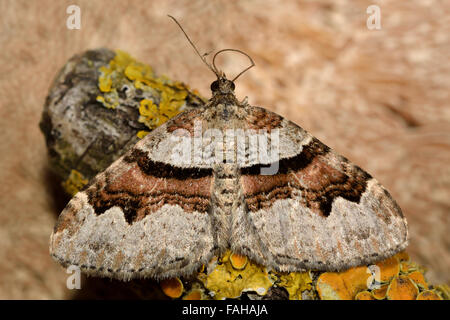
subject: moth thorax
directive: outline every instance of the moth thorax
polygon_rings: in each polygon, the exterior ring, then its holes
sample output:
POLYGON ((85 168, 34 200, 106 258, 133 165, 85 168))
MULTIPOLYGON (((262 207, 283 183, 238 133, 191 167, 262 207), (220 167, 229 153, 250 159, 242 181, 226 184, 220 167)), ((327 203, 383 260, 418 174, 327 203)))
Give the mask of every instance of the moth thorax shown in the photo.
POLYGON ((238 198, 239 188, 239 176, 237 173, 238 168, 237 168, 236 164, 231 164, 225 163, 220 166, 215 172, 215 197, 217 201, 217 205, 222 209, 225 214, 231 214, 231 212, 234 207, 234 205, 238 198))

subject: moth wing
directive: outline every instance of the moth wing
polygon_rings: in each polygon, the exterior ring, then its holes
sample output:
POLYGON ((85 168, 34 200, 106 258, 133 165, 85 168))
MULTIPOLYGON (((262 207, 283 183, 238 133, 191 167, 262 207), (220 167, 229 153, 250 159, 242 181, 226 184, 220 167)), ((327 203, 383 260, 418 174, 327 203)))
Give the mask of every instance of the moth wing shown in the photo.
MULTIPOLYGON (((279 131, 279 158, 277 171, 272 175, 261 175, 263 168, 267 168, 267 164, 253 164, 241 167, 242 205, 237 212, 242 222, 233 224, 232 248, 263 264, 282 271, 295 271, 308 269, 325 270, 342 270, 355 266, 369 264, 393 255, 406 247, 408 243, 408 234, 407 223, 398 205, 383 186, 363 170, 335 152, 297 125, 261 108, 248 107, 249 120, 254 122, 255 114, 266 114, 258 117, 265 119, 281 118, 276 127, 279 131)), ((274 130, 273 121, 258 121, 261 130, 274 130)))
POLYGON ((181 114, 149 134, 139 142, 126 154, 97 176, 84 191, 77 193, 62 212, 56 224, 50 240, 50 251, 52 256, 64 266, 77 265, 86 273, 125 280, 149 277, 159 279, 190 274, 209 260, 214 255, 215 243, 209 215, 212 174, 212 169, 207 167, 177 166, 155 158, 155 154, 160 155, 160 149, 168 146, 184 148, 183 141, 174 142, 170 138, 170 132, 189 125, 189 121, 199 118, 201 114, 196 111, 190 114, 181 114))

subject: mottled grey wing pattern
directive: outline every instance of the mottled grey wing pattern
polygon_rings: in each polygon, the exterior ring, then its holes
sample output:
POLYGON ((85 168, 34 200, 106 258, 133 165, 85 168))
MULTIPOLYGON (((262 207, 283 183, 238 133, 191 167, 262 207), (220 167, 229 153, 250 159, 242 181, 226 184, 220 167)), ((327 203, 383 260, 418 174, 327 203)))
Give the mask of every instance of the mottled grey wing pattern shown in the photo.
POLYGON ((297 271, 306 269, 338 270, 374 262, 392 255, 406 247, 408 240, 407 224, 400 209, 390 195, 377 181, 364 171, 333 151, 300 127, 265 109, 236 104, 232 98, 228 104, 212 99, 211 105, 181 114, 149 134, 125 155, 96 177, 86 189, 75 196, 61 214, 51 237, 50 250, 53 257, 63 265, 77 265, 84 271, 94 275, 122 279, 149 277, 159 279, 191 274, 215 255, 220 254, 229 247, 263 265, 281 271, 297 271), (207 138, 198 145, 205 161, 199 163, 191 144, 199 129, 202 136, 209 128, 224 131, 231 129, 248 129, 249 135, 246 144, 254 140, 251 134, 261 134, 273 141, 272 133, 277 133, 279 158, 276 174, 268 175, 263 169, 273 165, 268 159, 261 160, 246 148, 236 145, 234 149, 207 138), (210 149, 211 141, 219 144, 219 149, 235 153, 236 159, 245 158, 245 163, 214 162, 214 153, 202 153, 210 149))
POLYGON ((190 274, 203 264, 208 262, 215 253, 215 241, 209 216, 212 179, 212 168, 178 167, 154 159, 147 150, 164 148, 169 141, 168 132, 180 127, 186 127, 201 114, 197 112, 182 114, 157 129, 143 139, 129 152, 96 177, 87 189, 75 195, 61 214, 55 227, 50 242, 51 255, 64 266, 77 265, 85 272, 97 276, 103 276, 125 280, 136 278, 149 277, 159 279, 190 274))
MULTIPOLYGON (((240 168, 241 178, 243 205, 240 209, 243 223, 234 225, 233 249, 242 253, 277 270, 288 271, 307 269, 328 270, 340 270, 359 265, 369 264, 390 256, 404 249, 408 243, 408 233, 406 220, 403 216, 401 210, 385 188, 366 172, 335 152, 292 122, 282 119, 276 127, 280 130, 280 151, 279 170, 274 176, 261 175, 261 168, 267 165, 254 164, 240 168), (293 140, 297 148, 292 150, 293 140)), ((248 115, 265 113, 264 118, 281 117, 263 109, 248 106, 248 115)), ((259 121, 260 129, 267 129, 267 124, 259 121)))

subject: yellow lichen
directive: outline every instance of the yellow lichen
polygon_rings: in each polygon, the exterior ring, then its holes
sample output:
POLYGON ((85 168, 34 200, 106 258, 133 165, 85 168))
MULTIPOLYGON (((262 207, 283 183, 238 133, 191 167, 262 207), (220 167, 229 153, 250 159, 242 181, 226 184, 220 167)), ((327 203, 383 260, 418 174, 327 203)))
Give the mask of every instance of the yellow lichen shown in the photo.
POLYGON ((308 272, 293 272, 289 273, 275 273, 279 280, 276 284, 280 287, 284 287, 288 291, 290 300, 302 300, 302 293, 306 290, 311 290, 312 288, 311 283, 312 285, 312 280, 308 272))
POLYGON ((109 109, 115 109, 119 104, 118 100, 118 96, 117 92, 112 92, 109 96, 103 97, 105 96, 97 96, 95 100, 103 104, 103 106, 104 106, 109 109))
POLYGON ((450 300, 450 289, 448 285, 437 285, 439 286, 435 286, 435 291, 445 300, 450 300))
POLYGON ((140 114, 139 121, 147 125, 148 129, 153 129, 170 119, 182 111, 186 103, 186 100, 189 94, 189 89, 183 83, 172 81, 165 77, 156 77, 151 67, 135 60, 128 54, 122 51, 118 50, 115 56, 107 66, 103 66, 99 68, 100 74, 98 81, 99 90, 104 94, 97 97, 98 101, 108 108, 116 108, 119 104, 118 88, 122 88, 125 85, 139 89, 143 91, 144 96, 151 97, 154 102, 153 106, 149 104, 150 99, 142 98, 139 110, 140 114), (142 109, 142 103, 144 103, 144 107, 142 109))
POLYGON ((360 292, 355 296, 355 300, 375 300, 372 296, 370 292, 366 291, 362 291, 360 292))
POLYGON ((62 185, 65 191, 69 194, 73 196, 77 193, 88 183, 88 179, 85 179, 83 175, 79 172, 73 169, 72 169, 70 174, 66 181, 63 182, 62 185))
POLYGON ((151 128, 155 128, 162 124, 163 123, 169 119, 162 115, 161 115, 160 111, 157 105, 154 104, 153 101, 147 99, 143 99, 142 101, 141 99, 139 110, 140 116, 138 121, 145 124, 147 127, 151 128))
POLYGON ((178 278, 171 278, 173 279, 168 279, 160 281, 160 286, 163 292, 169 297, 174 298, 178 298, 182 295, 184 288, 182 283, 180 279, 178 278))
POLYGON ((242 292, 253 291, 260 295, 264 295, 268 292, 266 291, 274 284, 266 269, 249 261, 243 270, 237 270, 231 265, 230 258, 231 252, 227 251, 222 258, 220 263, 215 267, 213 271, 209 274, 199 278, 210 292, 213 296, 214 299, 221 300, 227 298, 237 298, 241 296, 242 292))
POLYGON ((98 70, 102 73, 101 74, 99 78, 99 87, 100 91, 105 92, 110 92, 112 87, 111 70, 107 67, 103 66, 98 70))
POLYGON ((142 139, 149 133, 151 132, 145 130, 141 130, 137 132, 137 137, 141 139, 142 139))
POLYGON ((106 93, 110 92, 117 87, 124 72, 128 65, 134 62, 134 59, 128 54, 118 49, 114 58, 110 61, 108 66, 103 66, 99 68, 100 74, 98 81, 98 85, 101 92, 105 92, 106 93))
POLYGON ((404 275, 400 275, 393 278, 391 282, 387 291, 387 298, 390 300, 415 300, 419 294, 419 290, 415 283, 411 279, 404 275))
POLYGON ((115 55, 113 59, 109 62, 108 66, 103 66, 99 68, 100 74, 98 81, 99 81, 98 85, 101 92, 110 92, 113 88, 117 88, 122 76, 129 65, 136 62, 129 54, 121 50, 117 50, 115 55))
POLYGON ((161 90, 161 99, 159 105, 155 105, 152 101, 148 100, 142 100, 139 110, 140 115, 139 122, 143 123, 152 130, 176 115, 181 112, 186 102, 185 100, 189 92, 185 91, 178 92, 168 87, 162 86, 154 86, 161 90))
POLYGON ((237 270, 246 257, 232 254, 228 251, 221 259, 213 258, 207 266, 206 271, 203 267, 197 277, 215 299, 238 298, 246 291, 255 291, 264 296, 272 285, 286 289, 290 300, 300 300, 304 297, 314 298, 318 297, 323 300, 371 300, 396 299, 415 300, 418 296, 422 299, 448 298, 448 287, 444 286, 435 287, 432 291, 436 296, 429 293, 418 295, 427 291, 428 286, 423 275, 422 268, 407 274, 399 273, 399 262, 406 262, 410 258, 404 253, 392 257, 376 264, 380 267, 381 285, 377 288, 371 288, 368 282, 371 273, 367 266, 356 267, 340 272, 326 272, 319 274, 314 287, 311 272, 283 272, 271 271, 267 273, 266 269, 249 261, 243 270, 237 270), (262 290, 258 291, 259 286, 262 290))
POLYGON ((131 61, 127 66, 124 72, 125 75, 128 79, 133 80, 146 79, 150 79, 154 77, 153 71, 152 70, 150 66, 140 63, 136 61, 131 61))
POLYGON ((105 75, 99 83, 99 87, 102 92, 110 92, 111 90, 112 82, 111 78, 105 75))
POLYGON ((433 291, 429 290, 427 290, 422 292, 418 295, 416 300, 442 300, 442 299, 438 294, 433 291))

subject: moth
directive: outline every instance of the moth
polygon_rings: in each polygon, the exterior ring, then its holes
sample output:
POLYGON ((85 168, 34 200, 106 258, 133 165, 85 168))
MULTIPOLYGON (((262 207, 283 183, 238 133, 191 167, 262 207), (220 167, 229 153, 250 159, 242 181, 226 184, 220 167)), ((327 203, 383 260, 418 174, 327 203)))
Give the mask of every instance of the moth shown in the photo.
POLYGON ((299 126, 273 112, 238 101, 234 93, 236 78, 255 64, 247 54, 252 64, 231 81, 217 69, 214 60, 219 53, 226 51, 242 51, 231 49, 221 50, 215 54, 212 65, 201 55, 177 21, 173 17, 197 53, 218 77, 211 85, 212 97, 203 107, 181 113, 153 131, 104 171, 96 176, 85 189, 74 196, 60 215, 50 239, 50 253, 62 266, 77 265, 87 274, 124 280, 136 278, 149 278, 160 279, 189 275, 228 249, 248 257, 256 263, 278 271, 326 270, 337 271, 360 265, 367 265, 389 257, 404 249, 408 243, 407 222, 395 200, 377 180, 344 157, 335 152, 299 126), (271 157, 256 157, 250 143, 261 138, 273 143, 276 131, 276 161, 271 157), (213 139, 212 131, 227 137, 229 132, 247 132, 243 139, 213 139))

